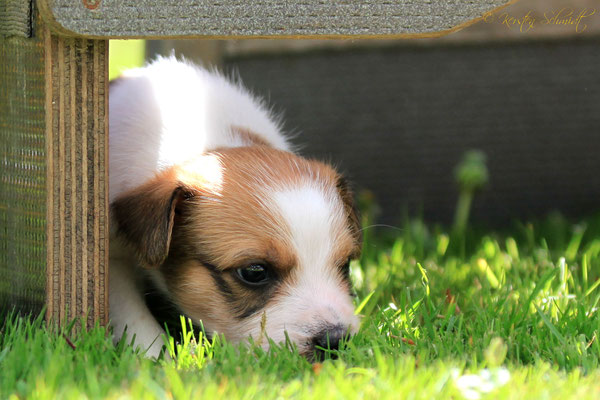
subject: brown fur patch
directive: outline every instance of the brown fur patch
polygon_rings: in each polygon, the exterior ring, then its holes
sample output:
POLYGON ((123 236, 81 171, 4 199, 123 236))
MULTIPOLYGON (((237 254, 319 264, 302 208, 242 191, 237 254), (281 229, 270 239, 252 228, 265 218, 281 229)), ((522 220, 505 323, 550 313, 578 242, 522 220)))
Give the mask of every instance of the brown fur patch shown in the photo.
POLYGON ((169 283, 169 286, 175 301, 188 315, 197 320, 202 319, 205 324, 216 330, 223 332, 223 328, 227 326, 231 319, 231 314, 226 299, 215 284, 208 269, 204 268, 196 261, 191 260, 177 266, 177 274, 173 276, 169 283))

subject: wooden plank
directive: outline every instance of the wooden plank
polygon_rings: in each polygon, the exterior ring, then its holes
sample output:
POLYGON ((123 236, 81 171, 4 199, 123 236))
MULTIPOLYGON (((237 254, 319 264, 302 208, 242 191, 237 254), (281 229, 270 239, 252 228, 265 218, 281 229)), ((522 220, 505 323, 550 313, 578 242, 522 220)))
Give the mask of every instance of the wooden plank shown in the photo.
POLYGON ((87 317, 86 323, 89 328, 95 321, 105 324, 108 320, 107 253, 108 243, 107 224, 108 206, 107 151, 107 83, 108 45, 107 41, 66 38, 56 35, 45 26, 43 33, 45 50, 46 100, 46 128, 48 169, 47 178, 47 231, 48 235, 47 298, 47 317, 64 325, 76 317, 87 317))
POLYGON ((55 31, 65 35, 95 38, 132 38, 136 37, 173 38, 216 37, 221 38, 250 37, 398 37, 437 36, 466 26, 490 11, 514 2, 507 0, 406 0, 400 1, 378 0, 363 0, 359 1, 343 0, 328 1, 316 0, 291 1, 283 0, 268 0, 257 2, 234 0, 213 1, 205 0, 183 0, 179 1, 155 0, 39 0, 37 4, 45 20, 55 31))

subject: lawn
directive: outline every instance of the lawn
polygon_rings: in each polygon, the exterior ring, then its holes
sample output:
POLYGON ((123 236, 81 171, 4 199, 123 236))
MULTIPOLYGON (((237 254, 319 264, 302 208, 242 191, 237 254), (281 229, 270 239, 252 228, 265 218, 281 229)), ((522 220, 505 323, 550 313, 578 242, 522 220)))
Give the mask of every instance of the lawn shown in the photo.
MULTIPOLYGON (((600 356, 598 303, 600 299, 600 215, 573 224, 556 213, 536 223, 514 223, 511 228, 500 232, 468 228, 462 232, 449 232, 414 219, 397 228, 367 228, 363 258, 351 266, 357 293, 356 303, 363 320, 360 332, 331 357, 312 365, 287 346, 274 346, 268 353, 250 345, 234 346, 217 337, 210 342, 200 336, 172 346, 180 346, 175 359, 148 360, 124 342, 114 347, 102 327, 77 336, 68 330, 48 329, 40 319, 9 318, 0 337, 0 398, 201 398, 385 398, 468 399, 489 398, 600 399, 600 356)), ((371 219, 368 209, 363 218, 367 227, 371 219)))

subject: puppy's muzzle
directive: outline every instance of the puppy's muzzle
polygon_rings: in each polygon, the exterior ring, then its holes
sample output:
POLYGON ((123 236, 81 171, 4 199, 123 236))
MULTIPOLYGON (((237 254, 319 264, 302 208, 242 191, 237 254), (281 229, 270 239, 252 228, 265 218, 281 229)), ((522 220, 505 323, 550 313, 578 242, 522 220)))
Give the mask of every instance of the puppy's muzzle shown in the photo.
MULTIPOLYGON (((341 340, 350 336, 350 332, 349 327, 339 324, 335 325, 329 325, 312 337, 312 346, 316 357, 320 359, 327 353, 327 350, 338 350, 341 340)), ((336 358, 333 354, 331 358, 336 358)))

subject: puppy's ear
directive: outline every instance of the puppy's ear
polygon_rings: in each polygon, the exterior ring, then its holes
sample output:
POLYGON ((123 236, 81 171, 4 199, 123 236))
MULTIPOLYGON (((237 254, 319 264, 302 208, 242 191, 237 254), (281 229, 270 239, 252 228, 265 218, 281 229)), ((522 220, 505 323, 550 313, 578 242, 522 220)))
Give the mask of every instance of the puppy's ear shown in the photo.
POLYGON ((356 205, 353 192, 347 179, 340 175, 337 179, 336 185, 341 198, 342 199, 350 228, 358 249, 359 254, 355 255, 358 257, 362 246, 362 233, 360 219, 360 214, 356 205))
POLYGON ((154 179, 141 186, 126 193, 116 199, 111 206, 114 221, 117 225, 117 232, 135 251, 140 260, 149 268, 158 267, 163 263, 168 254, 175 217, 176 209, 179 203, 192 196, 191 190, 180 184, 177 180, 162 176, 154 179))

